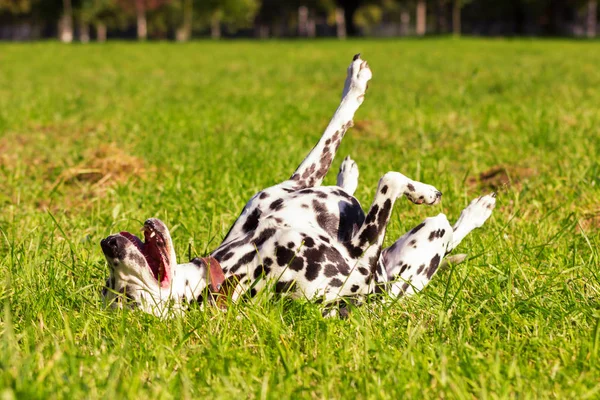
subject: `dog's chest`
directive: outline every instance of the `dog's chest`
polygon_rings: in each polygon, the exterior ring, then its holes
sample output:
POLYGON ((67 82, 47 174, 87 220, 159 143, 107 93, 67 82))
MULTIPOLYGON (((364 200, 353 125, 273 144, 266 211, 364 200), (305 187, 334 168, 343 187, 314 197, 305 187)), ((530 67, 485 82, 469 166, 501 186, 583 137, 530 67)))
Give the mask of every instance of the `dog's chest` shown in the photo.
POLYGON ((247 205, 244 212, 235 225, 241 224, 243 233, 247 234, 253 231, 259 230, 264 226, 275 226, 309 234, 325 235, 336 241, 343 242, 349 240, 353 234, 364 222, 365 215, 360 205, 356 199, 337 187, 322 187, 305 189, 297 191, 275 187, 261 192, 254 197, 247 205))

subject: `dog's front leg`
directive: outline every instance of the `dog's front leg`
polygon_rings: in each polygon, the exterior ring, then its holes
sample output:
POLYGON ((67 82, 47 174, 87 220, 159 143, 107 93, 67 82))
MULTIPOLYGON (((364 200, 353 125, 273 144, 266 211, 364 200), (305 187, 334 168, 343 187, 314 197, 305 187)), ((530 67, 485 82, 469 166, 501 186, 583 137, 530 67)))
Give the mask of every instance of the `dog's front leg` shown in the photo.
POLYGON ((319 186, 330 168, 342 139, 348 128, 352 126, 352 120, 355 113, 363 101, 368 82, 371 78, 372 74, 367 62, 361 59, 357 54, 348 68, 348 74, 345 83, 341 102, 320 140, 300 165, 288 181, 291 186, 297 189, 308 187, 319 186))

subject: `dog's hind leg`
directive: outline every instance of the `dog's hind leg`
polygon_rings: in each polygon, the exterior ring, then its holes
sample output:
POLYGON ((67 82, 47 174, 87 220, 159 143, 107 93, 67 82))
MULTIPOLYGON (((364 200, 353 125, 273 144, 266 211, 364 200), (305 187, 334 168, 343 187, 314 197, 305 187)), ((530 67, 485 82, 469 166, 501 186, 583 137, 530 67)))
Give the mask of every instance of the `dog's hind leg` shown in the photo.
POLYGON ((433 186, 414 181, 397 172, 387 172, 380 180, 374 200, 362 226, 349 242, 343 243, 353 259, 357 260, 357 266, 359 273, 368 277, 367 282, 371 284, 372 278, 376 276, 382 245, 394 202, 404 194, 412 201, 417 204, 426 203, 431 205, 439 203, 442 194, 433 186))
MULTIPOLYGON (((483 225, 490 216, 495 205, 495 193, 474 199, 462 212, 457 222, 451 227, 446 216, 442 214, 428 218, 400 238, 390 247, 384 250, 381 255, 377 278, 381 290, 389 293, 392 298, 412 294, 420 291, 430 282, 440 265, 444 263, 444 257, 456 247, 469 232, 483 225)), ((454 258, 450 261, 457 263, 464 260, 465 255, 449 256, 454 258)))
POLYGON ((349 157, 351 156, 347 156, 343 161, 340 167, 337 177, 337 186, 341 187, 345 192, 352 196, 355 192, 357 188, 358 184, 359 171, 356 162, 349 157))
POLYGON ((372 75, 367 62, 361 59, 357 54, 348 68, 348 74, 346 79, 341 102, 320 140, 285 184, 297 189, 316 186, 321 184, 331 165, 343 137, 348 128, 352 126, 352 120, 356 111, 363 102, 367 84, 372 75))

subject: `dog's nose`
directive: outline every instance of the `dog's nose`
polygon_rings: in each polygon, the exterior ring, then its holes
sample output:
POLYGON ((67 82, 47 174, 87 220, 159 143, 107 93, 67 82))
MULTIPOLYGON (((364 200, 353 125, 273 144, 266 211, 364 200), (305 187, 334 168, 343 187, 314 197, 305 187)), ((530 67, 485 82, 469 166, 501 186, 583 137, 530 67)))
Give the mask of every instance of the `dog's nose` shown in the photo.
POLYGON ((442 192, 438 191, 436 191, 436 199, 440 199, 442 196, 442 192))
POLYGON ((114 257, 116 255, 118 246, 116 238, 114 236, 110 236, 100 241, 102 251, 103 249, 104 254, 110 257, 114 257))

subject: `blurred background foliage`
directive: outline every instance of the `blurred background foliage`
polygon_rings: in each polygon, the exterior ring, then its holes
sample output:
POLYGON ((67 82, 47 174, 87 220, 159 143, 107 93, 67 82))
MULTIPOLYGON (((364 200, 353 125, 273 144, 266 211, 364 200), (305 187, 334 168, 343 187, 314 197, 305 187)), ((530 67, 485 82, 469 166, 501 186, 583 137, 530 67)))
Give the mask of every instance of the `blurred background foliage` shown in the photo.
POLYGON ((211 36, 214 40, 223 37, 308 37, 391 36, 460 34, 495 36, 550 36, 595 37, 597 33, 598 0, 323 0, 37 0, 0 0, 0 40, 30 40, 57 37, 64 42, 117 39, 163 39, 185 41, 195 37, 211 36))

